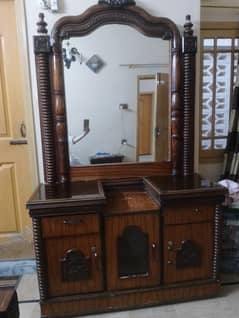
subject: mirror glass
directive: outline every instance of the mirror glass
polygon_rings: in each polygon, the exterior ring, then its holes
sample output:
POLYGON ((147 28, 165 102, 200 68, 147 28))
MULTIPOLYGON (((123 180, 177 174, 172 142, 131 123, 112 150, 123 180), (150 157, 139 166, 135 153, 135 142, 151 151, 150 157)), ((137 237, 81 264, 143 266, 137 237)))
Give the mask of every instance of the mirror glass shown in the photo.
POLYGON ((66 102, 70 161, 71 166, 75 166, 125 162, 159 161, 168 160, 168 147, 169 99, 169 88, 170 42, 157 38, 146 37, 136 30, 128 26, 120 25, 106 25, 83 37, 73 37, 63 41, 64 78, 66 102))

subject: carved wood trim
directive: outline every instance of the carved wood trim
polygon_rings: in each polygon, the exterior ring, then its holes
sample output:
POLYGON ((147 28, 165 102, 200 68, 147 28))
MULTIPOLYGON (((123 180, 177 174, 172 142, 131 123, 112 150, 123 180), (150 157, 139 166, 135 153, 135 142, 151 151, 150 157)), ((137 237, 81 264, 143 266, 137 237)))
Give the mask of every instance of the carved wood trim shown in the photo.
POLYGON ((184 68, 184 123, 184 158, 183 175, 185 176, 194 174, 194 133, 195 99, 195 63, 195 58, 197 50, 197 38, 193 34, 192 24, 190 14, 186 18, 186 22, 184 26, 184 50, 183 54, 184 68))
POLYGON ((41 218, 35 217, 32 218, 33 229, 34 243, 34 247, 36 259, 36 264, 38 279, 40 298, 42 300, 46 300, 48 296, 47 272, 46 265, 46 260, 44 252, 44 248, 42 238, 41 222, 41 218))
MULTIPOLYGON (((108 24, 122 24, 132 26, 140 32, 147 36, 154 37, 158 37, 171 40, 171 58, 172 62, 171 71, 171 131, 171 149, 172 173, 177 175, 182 173, 183 143, 183 103, 182 99, 183 95, 182 88, 182 49, 180 32, 175 24, 170 20, 166 18, 153 17, 142 9, 136 6, 128 6, 121 8, 100 4, 92 7, 82 14, 78 16, 70 16, 59 19, 53 28, 52 34, 53 52, 52 66, 53 74, 53 110, 54 124, 56 135, 55 151, 58 163, 57 173, 59 182, 66 182, 69 178, 69 163, 67 139, 67 131, 65 101, 63 67, 61 57, 62 53, 61 44, 62 40, 71 37, 88 35, 100 26, 108 24)), ((74 171, 79 170, 79 175, 83 168, 75 166, 74 171)), ((145 175, 150 174, 150 170, 143 174, 145 175)), ((138 177, 143 173, 140 171, 138 177)))
MULTIPOLYGON (((44 167, 44 177, 46 183, 55 183, 57 180, 56 162, 54 132, 51 99, 50 72, 49 58, 51 54, 50 37, 47 35, 38 35, 34 37, 34 49, 35 55, 36 71, 38 90, 39 109, 41 130, 42 147, 44 167)), ((38 32, 43 34, 47 33, 46 24, 44 20, 44 14, 39 14, 40 20, 37 24, 38 26, 38 32)))
MULTIPOLYGON (((190 51, 190 42, 195 44, 196 38, 192 36, 192 25, 187 21, 184 34, 185 40, 185 46, 184 57, 182 53, 182 42, 179 30, 173 21, 167 18, 155 17, 133 4, 133 1, 106 1, 108 4, 99 4, 91 7, 79 16, 70 16, 59 19, 54 26, 51 35, 52 47, 48 48, 49 44, 49 37, 44 48, 44 35, 38 36, 38 45, 42 40, 41 49, 35 50, 36 56, 36 63, 39 80, 39 99, 41 118, 45 178, 47 183, 70 181, 73 170, 77 175, 91 168, 78 167, 70 168, 69 162, 67 124, 66 115, 62 50, 61 46, 62 40, 71 37, 87 35, 99 27, 108 24, 121 24, 131 26, 146 36, 157 37, 171 41, 171 112, 171 142, 170 149, 172 169, 169 173, 175 175, 190 174, 193 169, 192 159, 193 155, 193 127, 192 111, 194 100, 194 83, 192 74, 195 70, 195 52, 190 51), (51 88, 47 83, 50 75, 51 73, 51 88), (184 112, 183 105, 183 96, 186 106, 184 112), (185 85, 182 84, 184 70, 185 85), (185 150, 182 144, 185 143, 185 150)), ((150 175, 152 168, 136 163, 137 167, 134 171, 133 176, 150 175)), ((46 25, 41 15, 38 27, 41 32, 46 32, 46 25)), ((97 171, 97 167, 91 167, 92 171, 97 171)), ((121 171, 126 171, 124 166, 121 171)), ((160 174, 160 162, 158 168, 160 174)))
POLYGON ((214 280, 219 280, 220 270, 219 266, 220 264, 221 247, 222 241, 221 243, 222 237, 222 217, 221 206, 217 205, 215 210, 214 227, 214 243, 213 254, 212 271, 212 275, 214 280))

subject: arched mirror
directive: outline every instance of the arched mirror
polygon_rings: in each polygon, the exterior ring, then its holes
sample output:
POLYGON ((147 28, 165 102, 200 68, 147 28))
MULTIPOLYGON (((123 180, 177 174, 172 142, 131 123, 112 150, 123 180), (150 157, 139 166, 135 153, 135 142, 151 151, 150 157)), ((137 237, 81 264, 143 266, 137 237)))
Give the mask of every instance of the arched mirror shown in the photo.
POLYGON ((46 182, 63 182, 76 179, 96 179, 168 174, 180 175, 192 172, 194 80, 194 61, 196 50, 196 43, 189 16, 186 22, 184 32, 184 52, 182 48, 182 38, 178 28, 170 19, 151 16, 134 2, 135 1, 101 1, 79 16, 69 16, 59 19, 54 26, 50 37, 43 34, 47 32, 43 15, 40 16, 38 32, 42 34, 35 37, 35 46, 43 145, 43 152, 46 182), (51 81, 51 85, 46 86, 46 77, 51 81))
POLYGON ((169 126, 169 102, 170 52, 170 42, 162 39, 147 37, 130 26, 114 24, 102 26, 85 37, 73 37, 62 41, 63 52, 64 76, 70 166, 77 166, 98 164, 136 162, 170 161, 170 155, 166 146, 170 137, 169 126))

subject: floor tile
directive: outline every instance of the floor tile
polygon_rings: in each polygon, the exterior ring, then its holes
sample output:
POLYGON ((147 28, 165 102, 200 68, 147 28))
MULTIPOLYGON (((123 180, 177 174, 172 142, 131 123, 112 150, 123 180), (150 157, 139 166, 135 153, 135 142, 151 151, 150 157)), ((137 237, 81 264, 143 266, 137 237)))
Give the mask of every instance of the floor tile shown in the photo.
POLYGON ((34 300, 38 300, 39 298, 39 290, 38 286, 37 275, 36 274, 33 274, 29 275, 23 275, 18 285, 17 292, 18 296, 18 300, 21 301, 34 300))

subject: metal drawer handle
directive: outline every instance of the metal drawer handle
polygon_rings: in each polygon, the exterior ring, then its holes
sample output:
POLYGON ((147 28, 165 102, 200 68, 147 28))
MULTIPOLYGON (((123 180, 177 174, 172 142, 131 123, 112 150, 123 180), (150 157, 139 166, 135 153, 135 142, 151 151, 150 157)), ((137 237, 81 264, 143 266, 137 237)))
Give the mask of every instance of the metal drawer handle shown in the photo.
POLYGON ((77 220, 70 220, 72 219, 69 220, 67 219, 62 222, 66 225, 79 225, 83 223, 85 222, 81 219, 77 220))
POLYGON ((10 145, 24 145, 28 144, 28 141, 23 139, 18 139, 20 140, 12 140, 10 141, 10 145))

